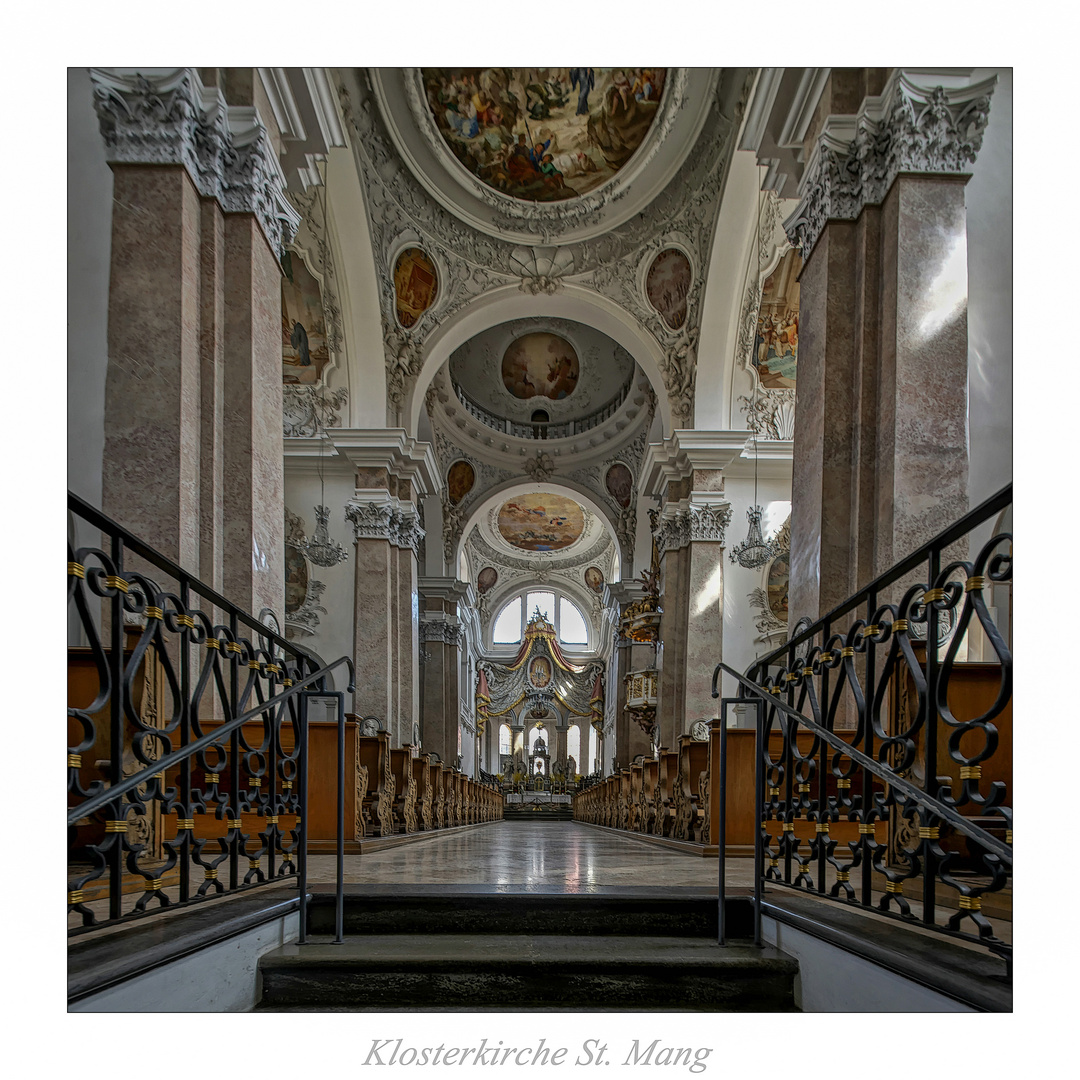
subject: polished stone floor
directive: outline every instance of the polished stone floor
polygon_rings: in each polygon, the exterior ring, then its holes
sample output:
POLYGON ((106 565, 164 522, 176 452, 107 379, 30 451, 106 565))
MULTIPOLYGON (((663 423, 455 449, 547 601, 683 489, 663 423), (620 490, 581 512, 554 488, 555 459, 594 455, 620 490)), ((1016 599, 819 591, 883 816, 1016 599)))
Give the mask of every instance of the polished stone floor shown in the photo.
MULTIPOLYGON (((347 883, 547 885, 574 891, 590 887, 620 885, 717 886, 718 860, 701 858, 574 822, 527 822, 500 822, 425 839, 379 852, 344 857, 344 876, 347 883)), ((333 856, 310 856, 308 878, 312 885, 336 880, 336 863, 333 856)), ((728 860, 728 885, 751 884, 752 860, 728 860)))

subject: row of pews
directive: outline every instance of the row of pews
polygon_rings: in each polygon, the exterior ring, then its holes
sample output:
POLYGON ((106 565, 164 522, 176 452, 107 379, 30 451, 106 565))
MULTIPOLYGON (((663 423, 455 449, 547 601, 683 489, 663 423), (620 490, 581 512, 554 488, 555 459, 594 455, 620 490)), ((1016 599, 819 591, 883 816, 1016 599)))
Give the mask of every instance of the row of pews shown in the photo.
POLYGON ((587 823, 694 843, 709 844, 715 816, 710 810, 710 753, 712 741, 700 741, 687 734, 679 737, 677 750, 660 749, 657 757, 635 762, 576 795, 573 800, 574 819, 587 823))

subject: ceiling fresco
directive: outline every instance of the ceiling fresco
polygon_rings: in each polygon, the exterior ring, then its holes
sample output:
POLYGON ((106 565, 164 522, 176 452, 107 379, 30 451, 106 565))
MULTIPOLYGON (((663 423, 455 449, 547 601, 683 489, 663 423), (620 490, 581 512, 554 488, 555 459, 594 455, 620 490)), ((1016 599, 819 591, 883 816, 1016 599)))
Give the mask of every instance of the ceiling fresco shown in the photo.
POLYGON ((576 388, 580 372, 579 362, 576 351, 567 340, 555 334, 541 332, 528 334, 512 342, 503 356, 501 370, 503 383, 508 392, 520 399, 527 399, 539 395, 554 401, 568 397, 576 388))
POLYGON ((509 544, 524 551, 537 552, 557 551, 568 547, 580 538, 585 525, 584 512, 576 502, 565 497, 549 493, 521 494, 503 504, 498 513, 497 526, 500 534, 509 544))
POLYGON ((627 163, 644 140, 656 116, 667 73, 665 68, 427 68, 421 69, 427 103, 443 140, 465 168, 490 188, 517 199, 529 202, 561 202, 592 191, 614 176, 627 163))

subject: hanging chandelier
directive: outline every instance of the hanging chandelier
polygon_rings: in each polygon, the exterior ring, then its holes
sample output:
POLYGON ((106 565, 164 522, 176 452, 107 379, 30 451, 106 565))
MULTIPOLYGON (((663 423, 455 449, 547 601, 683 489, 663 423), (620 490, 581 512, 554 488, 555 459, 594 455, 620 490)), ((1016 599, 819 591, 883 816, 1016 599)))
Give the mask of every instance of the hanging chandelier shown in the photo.
POLYGON ((764 539, 761 527, 762 509, 760 505, 754 505, 746 511, 749 525, 747 538, 732 549, 730 555, 731 560, 746 568, 753 569, 761 567, 775 556, 776 552, 774 542, 764 539))
POLYGON ((324 505, 319 505, 314 508, 316 519, 316 528, 310 540, 306 540, 298 545, 300 551, 313 563, 321 567, 331 567, 348 559, 348 553, 339 543, 332 541, 328 534, 329 508, 324 505))

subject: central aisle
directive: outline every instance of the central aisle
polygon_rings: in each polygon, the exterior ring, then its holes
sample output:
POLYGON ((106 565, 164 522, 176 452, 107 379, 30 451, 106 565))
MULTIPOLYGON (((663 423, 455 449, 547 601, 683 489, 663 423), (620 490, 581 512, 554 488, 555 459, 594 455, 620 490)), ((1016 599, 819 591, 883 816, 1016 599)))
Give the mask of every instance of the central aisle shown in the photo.
MULTIPOLYGON (((716 887, 717 860, 686 854, 576 822, 499 822, 445 835, 440 834, 379 852, 344 857, 346 883, 425 884, 472 884, 557 887, 580 892, 595 886, 716 887)), ((310 885, 335 881, 334 856, 310 856, 308 875, 310 885)), ((752 859, 727 860, 728 886, 751 883, 752 859)))

